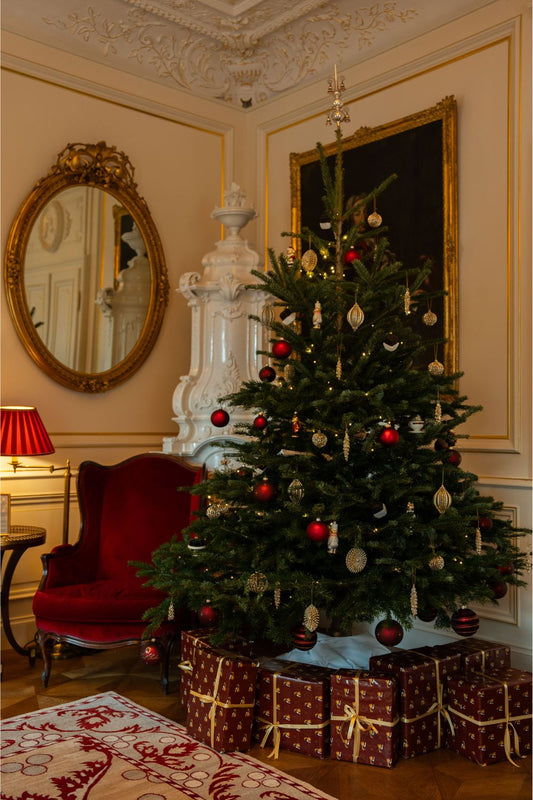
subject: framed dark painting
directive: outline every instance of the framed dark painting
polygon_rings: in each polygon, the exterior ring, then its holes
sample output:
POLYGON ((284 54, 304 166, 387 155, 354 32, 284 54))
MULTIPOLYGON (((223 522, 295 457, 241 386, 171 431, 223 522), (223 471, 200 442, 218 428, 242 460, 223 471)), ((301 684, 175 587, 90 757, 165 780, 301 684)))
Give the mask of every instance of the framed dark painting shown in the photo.
MULTIPOLYGON (((434 106, 406 117, 373 128, 363 127, 343 140, 343 156, 345 201, 350 197, 369 193, 394 173, 397 177, 377 199, 377 210, 384 220, 391 249, 406 268, 415 267, 429 257, 434 265, 426 287, 432 291, 444 290, 444 296, 433 301, 431 309, 439 317, 436 325, 430 329, 418 324, 422 334, 447 338, 442 352, 437 353, 448 373, 455 372, 458 366, 457 323, 458 296, 457 291, 457 114, 455 97, 446 97, 434 106)), ((322 202, 323 190, 318 151, 314 149, 305 153, 290 153, 292 230, 297 234, 308 228, 317 232, 324 213, 322 202)), ((324 145, 324 153, 334 169, 336 144, 324 145)), ((294 248, 300 253, 300 239, 294 238, 294 248)))

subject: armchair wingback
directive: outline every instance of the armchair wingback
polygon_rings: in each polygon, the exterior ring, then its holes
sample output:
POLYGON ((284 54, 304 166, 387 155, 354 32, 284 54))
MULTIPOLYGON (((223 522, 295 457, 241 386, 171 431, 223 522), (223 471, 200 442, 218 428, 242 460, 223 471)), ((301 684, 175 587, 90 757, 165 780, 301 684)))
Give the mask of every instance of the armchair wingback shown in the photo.
MULTIPOLYGON (((163 595, 153 588, 143 587, 132 561, 150 562, 152 552, 175 535, 178 539, 199 506, 199 498, 179 488, 190 487, 204 478, 204 469, 191 467, 177 457, 158 453, 135 456, 110 467, 86 460, 79 467, 77 487, 81 521, 79 540, 73 545, 61 545, 43 556, 43 577, 32 602, 37 628, 37 641, 41 649, 44 667, 42 677, 44 687, 48 684, 51 666, 50 651, 53 642, 66 642, 84 647, 102 649, 140 642, 147 624, 143 619, 144 611, 162 602, 163 595)), ((168 664, 173 643, 186 619, 186 609, 176 609, 174 622, 167 623, 154 633, 161 651, 161 678, 166 692, 168 684, 168 664)))

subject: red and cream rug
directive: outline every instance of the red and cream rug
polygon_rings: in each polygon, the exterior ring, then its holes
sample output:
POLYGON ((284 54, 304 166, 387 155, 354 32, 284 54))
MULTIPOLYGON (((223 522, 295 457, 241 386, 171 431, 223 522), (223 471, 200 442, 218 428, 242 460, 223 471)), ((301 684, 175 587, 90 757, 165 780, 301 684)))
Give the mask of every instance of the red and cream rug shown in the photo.
POLYGON ((125 800, 333 800, 313 788, 242 753, 221 754, 191 738, 183 727, 111 691, 3 721, 0 774, 3 800, 125 800))

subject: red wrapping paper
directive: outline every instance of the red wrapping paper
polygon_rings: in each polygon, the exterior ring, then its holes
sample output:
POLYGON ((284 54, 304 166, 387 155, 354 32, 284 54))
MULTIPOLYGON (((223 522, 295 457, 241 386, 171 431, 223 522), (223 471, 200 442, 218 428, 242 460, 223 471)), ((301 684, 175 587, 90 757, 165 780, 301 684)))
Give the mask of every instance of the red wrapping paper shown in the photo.
POLYGON ((460 641, 455 641, 445 645, 439 646, 451 653, 459 652, 462 657, 461 665, 462 671, 466 673, 470 671, 481 672, 485 671, 490 672, 496 669, 509 668, 511 663, 510 658, 510 648, 503 644, 481 640, 476 638, 470 638, 460 641))
MULTIPOLYGON (((201 651, 212 649, 212 639, 216 632, 216 628, 203 628, 181 632, 181 657, 179 667, 181 671, 180 678, 180 697, 182 705, 186 708, 188 699, 192 673, 194 669, 198 655, 201 651)), ((234 642, 224 642, 224 649, 247 657, 251 657, 251 644, 242 639, 234 642)))
POLYGON ((273 748, 269 756, 277 759, 280 747, 318 758, 326 758, 329 752, 329 717, 330 707, 329 702, 331 670, 320 666, 304 664, 277 659, 261 660, 255 711, 254 736, 264 747, 271 743, 273 748))
POLYGON ((211 649, 202 649, 197 654, 195 666, 190 676, 189 696, 187 702, 186 728, 190 735, 220 752, 245 751, 250 748, 256 685, 258 673, 258 662, 226 651, 211 649))
POLYGON ((399 714, 397 682, 394 677, 378 677, 367 671, 342 669, 331 676, 331 758, 390 768, 394 766, 399 757, 399 714))
POLYGON ((409 758, 436 750, 445 744, 446 731, 450 728, 451 723, 445 702, 446 676, 459 674, 461 667, 461 653, 448 654, 444 646, 435 646, 395 652, 381 656, 372 656, 369 661, 370 670, 375 674, 390 673, 396 677, 400 691, 400 755, 404 758, 409 758))
POLYGON ((449 740, 449 748, 483 766, 507 759, 511 764, 518 765, 518 759, 531 752, 532 710, 532 673, 517 669, 509 668, 481 674, 471 672, 467 675, 448 679, 449 710, 455 730, 449 740))

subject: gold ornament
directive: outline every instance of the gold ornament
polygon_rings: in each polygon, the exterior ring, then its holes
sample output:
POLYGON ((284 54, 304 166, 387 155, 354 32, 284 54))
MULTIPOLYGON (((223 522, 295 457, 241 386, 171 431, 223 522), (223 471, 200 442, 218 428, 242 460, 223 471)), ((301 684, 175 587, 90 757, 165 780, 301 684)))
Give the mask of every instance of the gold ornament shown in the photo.
POLYGON ((406 512, 407 513, 411 515, 414 515, 415 511, 415 507, 413 502, 412 501, 408 501, 407 503, 406 512))
POLYGON ((275 609, 279 609, 281 601, 281 590, 279 582, 278 582, 274 590, 274 599, 275 609))
POLYGON ((481 531, 479 527, 476 528, 475 537, 475 551, 477 555, 481 555, 482 553, 482 536, 481 531))
POLYGON ((348 461, 349 457, 350 449, 350 439, 348 431, 348 427, 346 427, 343 442, 343 452, 345 460, 348 461))
POLYGON ((435 420, 440 423, 442 420, 442 409, 441 404, 439 400, 437 400, 435 407, 435 412, 434 417, 435 415, 435 420))
POLYGON ((303 254, 301 259, 301 263, 305 271, 309 274, 313 272, 317 265, 318 261, 317 255, 314 250, 308 249, 303 254))
POLYGON ((173 599, 171 598, 168 610, 168 620, 172 622, 175 618, 175 610, 174 606, 173 599))
POLYGON ((426 326, 430 327, 436 324, 437 320, 437 316, 434 312, 429 309, 422 317, 422 321, 426 326))
POLYGON ((273 305, 267 302, 263 307, 261 314, 261 321, 266 327, 270 327, 274 319, 274 312, 273 305))
POLYGON ((370 227, 375 228, 379 227, 382 223, 382 219, 381 215, 374 210, 368 217, 367 221, 370 227))
POLYGON ((442 484, 439 488, 435 494, 433 498, 433 502, 437 510, 442 514, 452 505, 452 498, 450 494, 442 484))
POLYGON ((259 594, 264 592, 268 587, 268 580, 266 576, 262 573, 255 572, 250 575, 247 581, 246 585, 248 590, 259 594))
POLYGON ((342 376, 342 364, 340 356, 339 356, 337 360, 336 367, 336 377, 339 381, 340 380, 342 376))
POLYGON ((444 372, 444 366, 441 362, 436 359, 428 364, 428 369, 431 375, 436 376, 441 376, 444 372))
POLYGON ((312 443, 318 448, 323 448, 327 443, 327 437, 322 431, 318 431, 312 435, 312 443))
POLYGON ((224 508, 224 504, 217 502, 213 502, 207 507, 206 512, 206 516, 210 519, 215 519, 220 517, 223 513, 224 508))
POLYGON ((358 547, 354 547, 348 551, 345 561, 348 570, 353 573, 359 573, 365 568, 367 561, 367 556, 364 550, 358 547))
POLYGON ((304 490, 302 482, 296 477, 289 485, 288 489, 288 493, 291 500, 295 503, 299 503, 302 499, 304 495, 304 490))
POLYGON ((291 422, 292 436, 293 438, 297 437, 300 431, 300 424, 297 412, 295 411, 292 418, 291 422))
POLYGON ((404 297, 404 312, 406 315, 410 315, 411 311, 410 305, 411 301, 410 291, 409 290, 408 285, 405 290, 404 297))
POLYGON ((415 584, 413 583, 410 594, 410 600, 411 612, 412 616, 416 616, 418 611, 418 603, 417 592, 415 584))
POLYGON ((289 361, 285 366, 283 372, 284 378, 288 383, 292 383, 295 373, 295 369, 293 364, 289 361))
POLYGON ((442 556, 435 555, 429 560, 428 564, 431 570, 438 571, 444 568, 445 564, 444 559, 442 556))
POLYGON ((347 320, 351 327, 355 331, 360 327, 364 320, 364 313, 358 304, 356 299, 354 304, 347 313, 347 320))
POLYGON ((303 623, 306 629, 313 633, 318 627, 319 623, 319 611, 317 607, 311 604, 305 608, 304 614, 303 623))

